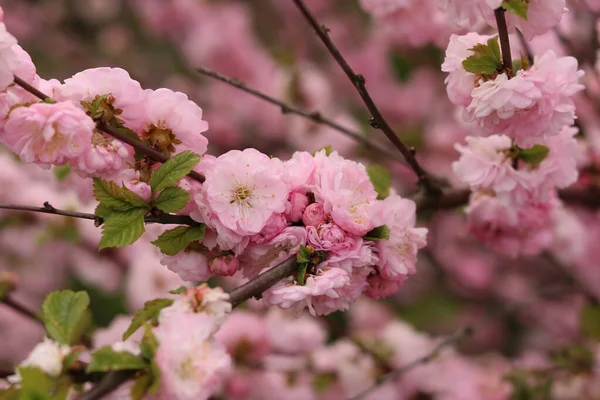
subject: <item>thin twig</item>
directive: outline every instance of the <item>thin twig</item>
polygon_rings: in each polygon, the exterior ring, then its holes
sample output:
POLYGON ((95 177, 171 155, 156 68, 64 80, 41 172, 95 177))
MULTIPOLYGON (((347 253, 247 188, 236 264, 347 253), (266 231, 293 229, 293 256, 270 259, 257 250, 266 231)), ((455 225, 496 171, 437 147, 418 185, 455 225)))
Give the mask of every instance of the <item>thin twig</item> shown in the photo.
MULTIPOLYGON (((164 163, 170 158, 151 147, 145 145, 141 142, 120 132, 115 128, 102 122, 97 122, 97 128, 107 134, 123 142, 128 144, 141 153, 147 156, 151 159, 158 162, 164 163)), ((27 91, 44 101, 52 98, 32 86, 16 75, 14 77, 14 83, 20 86, 27 91)), ((192 171, 187 175, 191 178, 203 184, 205 178, 203 175, 195 171, 192 171)))
POLYGON ((509 35, 505 15, 506 10, 501 7, 494 11, 495 16, 498 30, 501 49, 502 54, 503 66, 509 78, 513 77, 513 66, 510 46, 509 35))
POLYGON ((283 114, 294 114, 305 118, 319 124, 325 125, 342 133, 368 148, 376 151, 394 160, 398 161, 397 155, 393 152, 375 142, 374 142, 357 132, 351 130, 340 125, 332 120, 325 117, 318 111, 309 112, 296 107, 290 104, 274 98, 264 93, 249 87, 237 79, 226 76, 205 67, 197 67, 196 70, 201 74, 217 80, 239 89, 254 96, 274 105, 278 106, 283 114))
POLYGON ((109 394, 135 375, 136 371, 123 370, 121 371, 109 372, 102 378, 98 384, 88 391, 82 394, 77 400, 96 400, 100 399, 104 396, 109 394))
POLYGON ((15 300, 11 296, 7 295, 0 301, 4 304, 20 314, 27 317, 36 322, 43 324, 42 318, 37 314, 15 300))
POLYGON ((333 57, 353 84, 364 103, 371 114, 372 118, 370 122, 371 126, 382 131, 385 135, 401 153, 418 178, 419 184, 422 185, 428 195, 437 196, 441 193, 440 188, 431 182, 426 172, 415 158, 414 149, 407 147, 400 139, 385 119, 372 99, 365 85, 365 78, 361 75, 355 73, 330 38, 326 27, 319 24, 302 0, 292 0, 298 8, 308 23, 310 24, 333 57))
MULTIPOLYGON (((42 213, 72 217, 81 219, 94 220, 98 226, 102 224, 102 219, 94 214, 69 211, 57 209, 47 202, 45 202, 43 207, 37 207, 21 205, 7 204, 0 204, 0 209, 5 209, 10 210, 42 213)), ((185 215, 163 214, 158 215, 153 215, 145 217, 144 219, 146 223, 172 224, 183 225, 196 225, 199 223, 190 217, 185 215)))
POLYGON ((534 64, 534 56, 531 48, 528 41, 525 38, 523 34, 520 30, 517 30, 517 35, 527 58, 530 67, 534 64))
POLYGON ((385 375, 375 384, 347 400, 361 400, 380 386, 388 382, 390 382, 398 378, 409 371, 421 365, 429 363, 436 358, 443 349, 457 343, 463 339, 469 336, 473 333, 473 329, 470 327, 466 327, 448 337, 438 344, 432 351, 425 355, 412 361, 398 369, 395 370, 385 375))

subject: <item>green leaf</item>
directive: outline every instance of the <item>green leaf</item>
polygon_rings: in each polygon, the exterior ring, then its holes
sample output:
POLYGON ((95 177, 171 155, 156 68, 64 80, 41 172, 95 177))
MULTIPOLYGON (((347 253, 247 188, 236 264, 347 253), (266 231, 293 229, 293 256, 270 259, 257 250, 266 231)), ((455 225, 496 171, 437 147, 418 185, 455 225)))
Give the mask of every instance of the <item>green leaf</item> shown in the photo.
POLYGON ((201 241, 204 237, 206 225, 202 224, 197 226, 182 226, 163 232, 155 241, 151 242, 160 249, 162 253, 173 256, 186 248, 191 243, 197 241, 201 241))
POLYGON ((581 312, 580 321, 582 332, 585 336, 600 342, 600 305, 591 303, 585 306, 581 312))
POLYGON ((405 54, 395 51, 389 53, 388 60, 391 70, 399 82, 407 82, 411 76, 414 69, 410 62, 410 57, 405 54))
POLYGON ((126 351, 114 351, 110 345, 107 345, 95 351, 92 355, 92 360, 86 369, 86 373, 125 370, 139 370, 149 368, 148 362, 140 357, 126 351))
POLYGON ((110 181, 106 181, 98 178, 94 178, 93 183, 94 193, 94 197, 105 207, 112 210, 126 212, 136 208, 145 209, 149 209, 149 206, 145 200, 135 193, 123 186, 119 187, 116 183, 110 181))
POLYGON ((525 20, 527 20, 527 14, 529 5, 528 0, 504 0, 501 5, 503 9, 516 15, 520 17, 525 20))
POLYGON ((139 376, 135 381, 131 388, 130 394, 132 400, 142 400, 148 391, 152 384, 153 380, 153 376, 149 373, 144 373, 139 376))
POLYGON ((318 149, 311 153, 313 156, 314 157, 316 153, 317 153, 323 150, 325 151, 326 156, 329 156, 333 151, 333 149, 331 145, 327 145, 323 147, 318 149))
POLYGON ((75 363, 78 359, 80 354, 86 349, 85 347, 80 345, 81 346, 76 346, 72 347, 70 352, 64 357, 63 362, 63 371, 65 371, 71 368, 75 363))
POLYGON ((180 286, 179 288, 172 290, 169 291, 170 294, 181 294, 185 293, 188 288, 189 287, 184 286, 180 286))
POLYGON ((482 44, 478 44, 469 49, 474 55, 466 58, 462 63, 463 67, 466 71, 479 75, 491 75, 499 71, 502 66, 502 62, 499 44, 498 43, 498 37, 496 36, 489 39, 488 40, 486 45, 482 44))
POLYGON ((150 180, 151 189, 153 193, 174 185, 175 184, 193 170, 200 160, 200 156, 188 150, 186 150, 178 154, 170 159, 157 169, 153 171, 150 180))
POLYGON ((144 221, 144 216, 138 212, 134 211, 127 214, 114 215, 104 220, 102 227, 102 237, 99 244, 99 250, 109 247, 123 247, 131 244, 141 237, 145 230, 144 221))
POLYGON ((72 382, 66 377, 53 378, 47 375, 39 367, 19 367, 19 373, 22 379, 21 383, 20 400, 66 400, 72 382))
POLYGON ((377 164, 367 166, 366 170, 373 185, 375 190, 378 194, 378 198, 381 199, 388 197, 392 181, 391 176, 388 170, 382 166, 377 164))
POLYGON ((305 245, 300 245, 299 250, 297 254, 296 260, 298 264, 305 263, 310 263, 311 259, 311 254, 305 245))
POLYGON ((21 397, 19 388, 18 390, 16 384, 15 384, 6 389, 0 389, 0 400, 20 400, 21 397))
POLYGON ((81 323, 85 321, 87 311, 89 304, 89 297, 87 293, 82 291, 76 292, 69 290, 51 292, 46 298, 42 306, 44 323, 49 336, 57 342, 67 344, 75 344, 81 334, 81 323))
POLYGON ((71 171, 70 163, 69 165, 68 163, 62 166, 57 166, 53 167, 53 171, 58 181, 61 182, 65 180, 69 175, 71 171))
POLYGON ((364 237, 365 240, 369 240, 373 241, 380 240, 389 240, 390 234, 390 230, 388 226, 387 225, 383 225, 378 227, 377 227, 367 233, 364 237))
POLYGON ((300 264, 296 274, 296 280, 299 285, 304 286, 306 283, 306 279, 307 271, 309 264, 310 263, 302 263, 300 264))
POLYGON ((322 372, 314 375, 312 382, 313 387, 318 394, 322 394, 334 384, 337 382, 338 378, 335 372, 322 372))
POLYGON ((170 299, 158 298, 145 303, 143 308, 137 311, 134 316, 130 325, 126 331, 123 335, 123 340, 125 340, 131 336, 134 333, 145 323, 149 320, 157 317, 162 309, 169 306, 174 302, 170 299))
MULTIPOLYGON (((157 339, 153 333, 150 325, 146 324, 145 329, 144 335, 140 344, 140 349, 144 358, 152 360, 154 357, 154 355, 159 344, 157 339)), ((154 363, 151 368, 154 375, 154 363)))
POLYGON ((540 163, 545 159, 549 152, 549 148, 545 146, 541 145, 534 145, 533 147, 525 149, 517 147, 517 158, 527 163, 532 165, 536 165, 540 163))
POLYGON ((169 213, 181 210, 188 202, 190 198, 190 194, 182 188, 176 187, 168 187, 161 191, 161 192, 157 198, 153 203, 154 207, 166 213, 169 213))

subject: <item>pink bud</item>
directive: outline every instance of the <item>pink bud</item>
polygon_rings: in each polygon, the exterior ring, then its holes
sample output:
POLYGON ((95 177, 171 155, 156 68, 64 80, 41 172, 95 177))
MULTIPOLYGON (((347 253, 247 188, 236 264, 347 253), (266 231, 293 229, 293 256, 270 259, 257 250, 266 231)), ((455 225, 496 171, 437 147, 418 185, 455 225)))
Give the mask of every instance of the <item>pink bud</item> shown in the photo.
POLYGON ((318 203, 313 203, 306 207, 302 216, 302 220, 305 226, 313 226, 317 227, 321 224, 325 222, 326 218, 325 217, 325 213, 322 205, 318 203))
POLYGON ((215 275, 226 276, 231 276, 235 274, 239 268, 239 260, 232 255, 225 255, 227 256, 216 257, 212 259, 209 263, 209 269, 211 273, 215 275))
POLYGON ((295 192, 290 195, 289 202, 286 207, 286 216, 290 222, 297 222, 301 220, 303 213, 307 206, 309 202, 308 197, 304 194, 295 192))

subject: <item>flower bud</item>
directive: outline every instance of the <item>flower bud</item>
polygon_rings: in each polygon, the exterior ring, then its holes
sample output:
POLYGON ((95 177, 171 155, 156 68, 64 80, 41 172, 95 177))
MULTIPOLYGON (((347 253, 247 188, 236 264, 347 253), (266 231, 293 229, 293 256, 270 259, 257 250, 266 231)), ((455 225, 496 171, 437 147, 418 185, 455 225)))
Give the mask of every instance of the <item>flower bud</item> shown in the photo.
POLYGON ((209 268, 211 273, 215 275, 226 276, 231 276, 235 274, 239 268, 239 260, 232 255, 222 256, 213 258, 209 263, 209 268))
POLYGON ((302 220, 305 226, 314 226, 316 227, 325 222, 325 213, 322 205, 318 203, 313 203, 308 206, 304 211, 302 218, 302 220))
POLYGON ((289 202, 286 207, 286 216, 290 222, 296 222, 300 221, 307 206, 309 202, 308 197, 304 194, 295 192, 290 195, 289 202))

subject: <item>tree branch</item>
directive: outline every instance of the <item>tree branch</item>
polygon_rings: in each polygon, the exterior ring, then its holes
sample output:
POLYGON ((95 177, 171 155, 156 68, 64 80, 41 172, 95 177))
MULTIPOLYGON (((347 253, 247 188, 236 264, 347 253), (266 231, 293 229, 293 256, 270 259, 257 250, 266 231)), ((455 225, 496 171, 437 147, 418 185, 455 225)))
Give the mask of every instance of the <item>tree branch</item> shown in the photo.
POLYGON ((8 295, 7 295, 2 298, 1 302, 15 311, 22 315, 27 317, 36 322, 40 323, 44 325, 42 318, 36 313, 30 310, 26 307, 15 300, 8 295))
MULTIPOLYGON (((128 144, 141 153, 147 156, 151 159, 158 162, 164 163, 170 158, 162 153, 120 132, 115 128, 102 122, 96 124, 98 129, 111 136, 123 142, 128 144)), ((27 91, 45 102, 52 98, 29 84, 17 76, 14 76, 14 83, 18 85, 27 91)), ((203 175, 195 171, 192 171, 187 175, 191 178, 203 184, 205 178, 203 175)))
POLYGON ((135 375, 136 371, 122 370, 121 371, 109 372, 102 378, 98 384, 88 391, 79 396, 77 400, 97 400, 117 389, 120 385, 124 383, 135 375))
POLYGON ((513 77, 513 66, 507 25, 505 15, 506 10, 501 7, 494 11, 495 16, 498 30, 504 68, 509 78, 513 77))
POLYGON ((402 375, 419 366, 430 362, 436 358, 443 349, 456 344, 473 333, 473 329, 471 327, 467 327, 450 336, 438 344, 432 351, 425 355, 410 362, 402 367, 383 376, 380 381, 356 395, 347 400, 361 400, 369 394, 385 383, 390 382, 398 378, 402 375))
POLYGON ((254 96, 274 105, 278 106, 283 114, 294 114, 310 120, 316 123, 325 125, 342 133, 368 148, 377 151, 394 160, 399 161, 396 154, 386 148, 381 146, 377 143, 370 140, 359 133, 346 128, 327 118, 317 111, 312 112, 306 111, 272 97, 255 89, 249 87, 237 79, 228 77, 205 67, 197 67, 196 70, 201 74, 217 80, 239 89, 254 96))
POLYGON ((401 153, 406 161, 413 170, 418 178, 418 182, 426 191, 427 195, 438 196, 441 192, 440 188, 433 184, 430 180, 426 172, 415 158, 414 149, 410 149, 402 142, 394 131, 387 122, 372 99, 365 85, 365 80, 363 76, 355 73, 330 38, 326 27, 319 24, 302 0, 292 0, 298 8, 308 23, 310 24, 333 57, 353 84, 364 103, 371 114, 372 118, 370 122, 371 126, 382 131, 385 135, 401 153))
MULTIPOLYGON (((0 209, 14 210, 19 211, 24 211, 42 213, 72 217, 81 219, 94 220, 97 225, 101 225, 103 221, 102 219, 94 214, 68 211, 55 208, 47 202, 45 202, 43 207, 37 207, 21 205, 5 204, 0 204, 0 209)), ((185 215, 163 214, 158 215, 153 215, 145 217, 144 219, 146 223, 172 224, 183 225, 196 225, 200 223, 185 215)))

